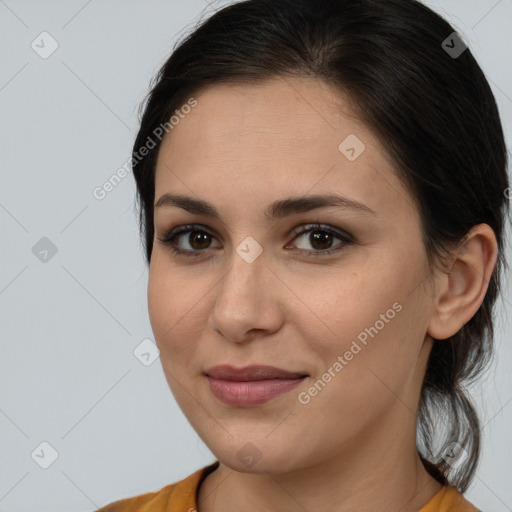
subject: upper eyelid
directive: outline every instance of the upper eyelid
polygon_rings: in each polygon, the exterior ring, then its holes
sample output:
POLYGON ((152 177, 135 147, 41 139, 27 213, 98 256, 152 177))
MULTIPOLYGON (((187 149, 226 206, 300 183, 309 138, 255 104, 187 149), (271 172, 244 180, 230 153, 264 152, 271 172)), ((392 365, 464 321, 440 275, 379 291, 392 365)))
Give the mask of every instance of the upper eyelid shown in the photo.
POLYGON ((347 232, 337 227, 322 223, 307 223, 299 226, 293 229, 290 234, 296 235, 300 235, 314 230, 331 232, 339 236, 348 238, 352 239, 352 236, 347 232))

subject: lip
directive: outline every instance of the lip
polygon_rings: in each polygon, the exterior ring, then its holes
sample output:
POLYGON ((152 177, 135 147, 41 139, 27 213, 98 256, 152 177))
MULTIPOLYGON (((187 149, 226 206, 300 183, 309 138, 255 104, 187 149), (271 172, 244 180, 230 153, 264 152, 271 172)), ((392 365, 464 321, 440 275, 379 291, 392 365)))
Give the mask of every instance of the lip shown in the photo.
POLYGON ((205 373, 208 379, 211 392, 222 402, 233 407, 251 407, 263 404, 291 390, 303 381, 308 376, 303 373, 292 372, 266 365, 255 365, 237 369, 229 365, 220 365, 208 369, 205 373))
POLYGON ((225 364, 212 367, 204 372, 205 374, 214 379, 243 382, 273 379, 294 379, 305 376, 305 373, 287 371, 276 367, 265 365, 253 365, 241 368, 237 368, 230 365, 225 364))

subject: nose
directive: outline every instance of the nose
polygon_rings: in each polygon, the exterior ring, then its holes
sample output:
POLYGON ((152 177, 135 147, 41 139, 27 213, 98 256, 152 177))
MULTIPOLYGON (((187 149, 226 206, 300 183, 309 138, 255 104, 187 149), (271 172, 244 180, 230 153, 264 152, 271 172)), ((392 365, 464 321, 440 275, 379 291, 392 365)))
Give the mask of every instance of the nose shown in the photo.
POLYGON ((283 311, 280 305, 278 293, 280 282, 269 268, 263 253, 252 262, 247 261, 234 250, 229 266, 224 276, 214 289, 215 300, 208 322, 210 327, 227 339, 239 343, 270 334, 278 330, 283 323, 283 311))

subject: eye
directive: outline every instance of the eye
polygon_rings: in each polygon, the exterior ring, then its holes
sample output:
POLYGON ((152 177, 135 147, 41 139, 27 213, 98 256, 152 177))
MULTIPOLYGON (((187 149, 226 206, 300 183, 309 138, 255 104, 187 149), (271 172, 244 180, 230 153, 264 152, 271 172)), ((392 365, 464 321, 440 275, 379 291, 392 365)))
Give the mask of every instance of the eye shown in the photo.
MULTIPOLYGON (((162 237, 158 237, 158 241, 164 245, 169 247, 172 252, 176 254, 191 257, 201 256, 206 250, 211 249, 211 241, 217 239, 205 228, 198 224, 194 225, 187 225, 172 229, 166 233, 162 237), (179 246, 180 238, 188 247, 179 246), (183 236, 188 234, 188 237, 183 236)), ((313 247, 313 250, 306 249, 299 247, 299 252, 306 253, 308 257, 319 257, 342 251, 346 245, 354 243, 351 236, 338 229, 318 224, 310 225, 309 229, 301 230, 295 230, 292 234, 296 235, 293 240, 302 238, 313 247), (341 240, 340 244, 332 245, 335 239, 341 240), (305 237, 309 234, 309 238, 305 237)), ((284 248, 290 248, 289 244, 284 248)))
POLYGON ((213 235, 205 229, 201 229, 200 225, 188 225, 173 229, 163 235, 163 237, 157 238, 161 243, 169 247, 173 253, 189 256, 198 256, 207 249, 209 248, 213 235), (178 246, 176 241, 183 237, 182 236, 188 233, 188 237, 184 237, 186 243, 191 247, 190 249, 186 248, 184 249, 178 246))
POLYGON ((353 243, 352 237, 349 235, 337 229, 324 226, 319 224, 315 224, 306 229, 299 232, 295 232, 296 236, 294 240, 302 238, 313 247, 314 251, 300 248, 302 252, 308 253, 308 257, 319 257, 339 252, 344 249, 345 246, 353 243), (335 238, 342 241, 334 246, 332 244, 335 238))

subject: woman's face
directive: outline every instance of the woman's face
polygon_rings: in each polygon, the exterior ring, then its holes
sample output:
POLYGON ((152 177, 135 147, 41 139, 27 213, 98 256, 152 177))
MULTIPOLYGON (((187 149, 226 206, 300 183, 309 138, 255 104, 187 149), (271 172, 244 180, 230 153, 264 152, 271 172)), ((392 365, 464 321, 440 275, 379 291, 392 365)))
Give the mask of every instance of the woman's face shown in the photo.
POLYGON ((434 301, 426 286, 426 259, 420 231, 420 219, 411 195, 393 173, 393 165, 375 136, 355 117, 346 101, 321 81, 288 77, 254 85, 218 85, 194 96, 197 105, 180 111, 179 121, 163 140, 157 163, 155 203, 167 193, 206 203, 219 214, 193 212, 164 200, 154 209, 155 237, 149 274, 148 297, 150 318, 165 375, 176 400, 193 427, 219 460, 233 469, 248 472, 285 472, 328 460, 361 460, 361 453, 384 454, 398 439, 414 451, 415 413, 431 341, 428 332, 434 301), (235 366, 268 365, 301 375, 284 393, 256 403, 225 391, 235 402, 226 403, 211 391, 207 369, 220 364, 235 366), (292 201, 272 210, 273 203, 325 195, 342 196, 365 207, 337 204, 319 207, 322 201, 299 204, 292 201), (160 242, 171 229, 194 225, 167 244, 160 242), (172 253, 173 245, 187 254, 172 253))

